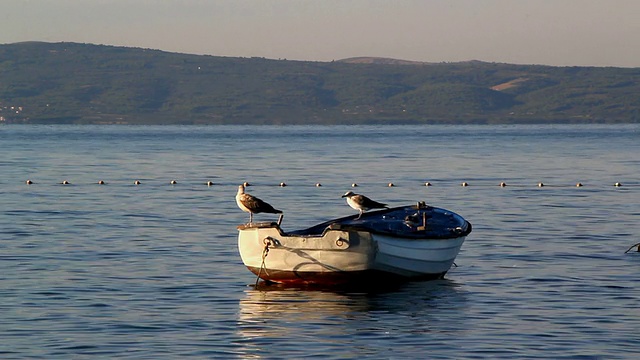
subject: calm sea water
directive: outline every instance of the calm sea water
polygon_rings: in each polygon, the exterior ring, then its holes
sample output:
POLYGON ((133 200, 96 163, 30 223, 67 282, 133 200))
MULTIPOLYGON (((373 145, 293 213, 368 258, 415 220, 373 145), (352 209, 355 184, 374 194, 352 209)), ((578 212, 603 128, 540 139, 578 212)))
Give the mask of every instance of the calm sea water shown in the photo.
MULTIPOLYGON (((103 358, 138 359, 211 358, 271 359, 290 358, 493 358, 632 359, 640 355, 640 252, 624 252, 640 240, 640 124, 613 126, 427 126, 375 127, 266 127, 0 126, 0 357, 8 359, 103 358), (336 291, 265 287, 254 288, 255 278, 242 264, 236 247, 237 225, 249 219, 233 202, 238 183, 250 181, 249 191, 285 211, 284 228, 292 230, 353 213, 340 196, 357 182, 357 191, 394 206, 423 201, 458 212, 475 225, 446 280, 408 283, 385 291, 336 291)), ((272 215, 258 214, 257 220, 272 220, 272 215)))

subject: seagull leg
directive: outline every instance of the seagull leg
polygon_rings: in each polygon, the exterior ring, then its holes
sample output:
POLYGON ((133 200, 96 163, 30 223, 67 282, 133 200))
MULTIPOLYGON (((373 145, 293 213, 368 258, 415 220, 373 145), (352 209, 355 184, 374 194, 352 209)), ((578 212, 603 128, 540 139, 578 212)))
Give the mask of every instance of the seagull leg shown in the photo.
POLYGON ((252 224, 253 214, 254 213, 250 212, 250 219, 249 224, 252 224))
POLYGON ((363 212, 361 209, 359 212, 358 218, 357 216, 356 220, 360 219, 361 215, 362 217, 363 212))

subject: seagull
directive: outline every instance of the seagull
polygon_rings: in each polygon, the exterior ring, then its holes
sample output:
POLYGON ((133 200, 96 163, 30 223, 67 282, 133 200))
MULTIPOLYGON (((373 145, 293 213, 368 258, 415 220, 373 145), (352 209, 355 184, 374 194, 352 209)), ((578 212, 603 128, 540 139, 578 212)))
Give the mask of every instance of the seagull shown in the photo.
POLYGON ((348 191, 341 197, 346 198, 347 204, 354 209, 359 211, 359 216, 355 219, 360 219, 363 213, 371 209, 382 208, 387 208, 389 207, 385 204, 377 202, 363 195, 353 193, 352 191, 348 191))
POLYGON ((274 208, 269 204, 260 199, 249 194, 245 193, 245 185, 243 184, 238 186, 238 191, 235 198, 237 204, 240 209, 246 212, 250 212, 250 219, 249 223, 252 223, 253 218, 253 214, 260 213, 265 213, 282 214, 282 211, 274 208))

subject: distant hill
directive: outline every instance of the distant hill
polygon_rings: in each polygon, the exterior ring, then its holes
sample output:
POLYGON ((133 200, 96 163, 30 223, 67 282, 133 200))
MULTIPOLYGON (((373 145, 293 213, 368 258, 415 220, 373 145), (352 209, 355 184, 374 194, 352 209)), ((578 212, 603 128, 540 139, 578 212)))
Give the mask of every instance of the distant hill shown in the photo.
POLYGON ((427 65, 433 63, 424 62, 412 61, 397 59, 388 58, 372 57, 355 57, 339 60, 338 61, 343 63, 360 64, 372 64, 395 65, 427 65))
POLYGON ((360 124, 463 123, 555 123, 559 122, 604 123, 640 122, 640 68, 559 67, 487 63, 476 61, 457 63, 424 63, 378 58, 355 58, 329 62, 317 62, 207 56, 171 53, 156 50, 72 43, 27 42, 0 45, 0 122, 59 123, 192 124, 360 124))

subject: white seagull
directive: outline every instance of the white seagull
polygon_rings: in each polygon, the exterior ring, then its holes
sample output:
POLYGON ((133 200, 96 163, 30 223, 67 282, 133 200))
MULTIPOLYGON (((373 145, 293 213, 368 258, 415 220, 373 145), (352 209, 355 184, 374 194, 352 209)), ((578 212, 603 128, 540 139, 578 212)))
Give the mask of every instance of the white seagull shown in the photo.
POLYGON ((235 198, 237 204, 240 209, 246 212, 250 213, 250 219, 249 223, 252 223, 253 218, 253 214, 260 213, 266 213, 281 214, 282 211, 274 208, 269 204, 258 198, 249 194, 245 193, 245 186, 243 185, 238 186, 238 191, 235 198))
POLYGON ((389 207, 385 204, 377 202, 363 195, 358 194, 348 191, 342 197, 346 199, 348 205, 354 209, 359 211, 359 216, 355 219, 360 219, 363 213, 371 209, 382 208, 387 208, 389 207))

